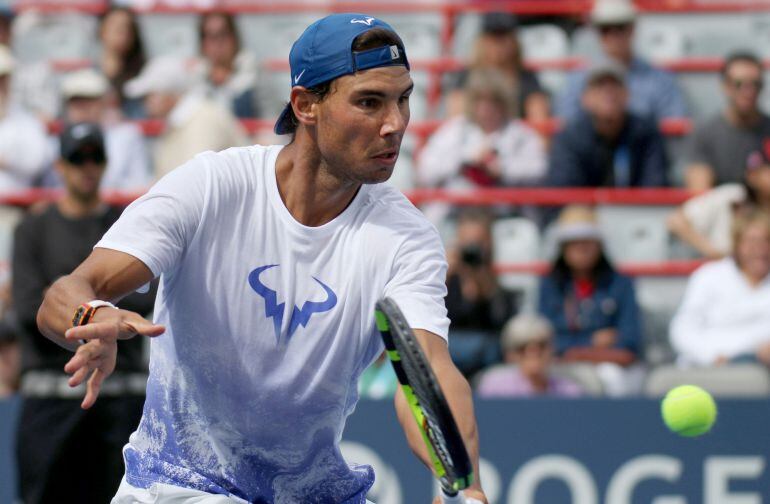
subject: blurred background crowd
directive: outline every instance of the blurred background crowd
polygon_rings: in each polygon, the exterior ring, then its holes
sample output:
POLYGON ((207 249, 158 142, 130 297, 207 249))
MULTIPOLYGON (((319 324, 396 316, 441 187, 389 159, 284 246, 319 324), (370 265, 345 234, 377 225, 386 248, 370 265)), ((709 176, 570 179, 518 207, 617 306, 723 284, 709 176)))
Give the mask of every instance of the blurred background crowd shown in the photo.
MULTIPOLYGON (((428 14, 382 14, 404 37, 413 65, 412 121, 392 183, 412 195, 426 188, 477 196, 459 204, 448 198, 415 198, 444 236, 449 264, 446 301, 451 321, 450 353, 481 397, 653 396, 681 381, 704 383, 723 395, 770 395, 770 119, 762 109, 765 62, 750 29, 735 43, 710 20, 700 27, 702 39, 684 15, 667 24, 640 10, 629 0, 596 0, 586 14, 525 16, 488 9, 456 16, 448 44, 428 14), (506 187, 533 191, 569 188, 528 205, 500 196, 506 187), (630 190, 606 204, 591 205, 573 188, 630 190), (689 70, 708 79, 686 78, 684 57, 693 54, 702 59, 689 70)), ((0 252, 4 258, 0 291, 0 397, 20 393, 25 400, 19 437, 26 449, 19 459, 22 481, 43 450, 59 435, 57 429, 40 438, 41 416, 77 423, 70 413, 56 411, 58 402, 77 402, 62 371, 67 354, 37 333, 34 316, 47 286, 78 264, 133 196, 199 152, 257 143, 286 142, 271 132, 272 121, 288 98, 288 46, 315 15, 312 10, 270 17, 211 10, 139 14, 125 1, 95 13, 6 8, 0 12, 0 194, 18 205, 0 207, 0 252)), ((127 421, 103 442, 116 438, 117 453, 140 409, 146 356, 141 341, 126 343, 101 407, 127 421)), ((369 398, 392 397, 397 383, 386 359, 380 359, 361 376, 360 394, 369 398)), ((151 312, 153 287, 123 301, 135 311, 151 312)), ((57 488, 36 485, 30 475, 28 502, 44 502, 57 488)), ((732 13, 734 27, 747 23, 752 13, 732 13)), ((73 469, 64 465, 55 471, 65 482, 73 469)))

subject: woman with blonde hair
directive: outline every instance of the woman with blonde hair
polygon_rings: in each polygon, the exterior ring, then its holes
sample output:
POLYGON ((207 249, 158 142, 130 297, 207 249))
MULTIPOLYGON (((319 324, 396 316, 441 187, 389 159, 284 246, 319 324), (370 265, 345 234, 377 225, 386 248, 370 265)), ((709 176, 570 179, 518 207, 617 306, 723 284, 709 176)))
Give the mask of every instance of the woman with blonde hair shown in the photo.
POLYGON ((757 361, 770 366, 770 214, 760 209, 752 209, 735 216, 733 224, 733 252, 731 256, 705 264, 695 271, 690 278, 682 303, 670 326, 670 337, 672 345, 678 353, 680 363, 705 366, 734 362, 757 361))
POLYGON ((422 184, 427 186, 456 188, 525 185, 533 185, 540 181, 546 172, 546 151, 540 136, 523 122, 515 119, 517 108, 515 95, 504 75, 493 69, 476 70, 470 75, 466 92, 465 113, 448 120, 430 138, 418 159, 418 176, 422 184))

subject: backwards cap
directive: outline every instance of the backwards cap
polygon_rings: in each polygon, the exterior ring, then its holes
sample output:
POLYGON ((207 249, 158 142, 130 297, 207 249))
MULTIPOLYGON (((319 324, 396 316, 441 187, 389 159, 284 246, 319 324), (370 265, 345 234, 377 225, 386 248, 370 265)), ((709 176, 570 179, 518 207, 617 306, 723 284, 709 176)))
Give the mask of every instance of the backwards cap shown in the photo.
MULTIPOLYGON (((371 16, 357 13, 342 13, 327 16, 311 24, 293 44, 289 57, 292 86, 301 86, 309 88, 355 72, 372 68, 401 65, 410 68, 403 45, 391 45, 360 51, 352 51, 353 41, 360 35, 374 28, 383 28, 395 33, 390 25, 371 16)), ((291 104, 287 104, 275 125, 275 134, 286 134, 293 130, 290 118, 291 104)))

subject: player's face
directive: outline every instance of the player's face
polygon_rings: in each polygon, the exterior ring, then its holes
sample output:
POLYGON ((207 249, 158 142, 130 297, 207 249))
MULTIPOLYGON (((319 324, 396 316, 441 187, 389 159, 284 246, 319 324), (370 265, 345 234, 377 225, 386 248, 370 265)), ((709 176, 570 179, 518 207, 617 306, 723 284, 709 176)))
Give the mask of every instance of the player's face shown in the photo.
POLYGON ((333 82, 331 90, 324 100, 314 105, 317 113, 316 141, 321 156, 331 173, 338 178, 359 183, 381 183, 390 178, 397 160, 402 139, 410 118, 409 99, 413 86, 408 70, 401 66, 375 68, 339 78, 333 82))

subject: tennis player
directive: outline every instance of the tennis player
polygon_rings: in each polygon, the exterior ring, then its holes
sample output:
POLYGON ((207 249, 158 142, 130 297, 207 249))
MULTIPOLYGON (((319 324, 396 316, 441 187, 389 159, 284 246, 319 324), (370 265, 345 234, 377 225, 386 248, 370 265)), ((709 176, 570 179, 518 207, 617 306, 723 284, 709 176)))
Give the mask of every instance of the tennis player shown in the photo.
MULTIPOLYGON (((115 367, 117 341, 140 335, 153 337, 146 399, 142 421, 124 449, 126 475, 112 503, 158 502, 363 503, 375 476, 369 466, 347 465, 338 448, 345 421, 357 403, 357 377, 384 350, 374 320, 375 301, 386 295, 396 300, 417 335, 451 405, 477 471, 478 441, 470 388, 450 360, 446 341, 449 322, 444 308, 446 262, 438 233, 399 191, 383 184, 392 174, 409 117, 409 97, 413 87, 403 42, 388 24, 364 14, 333 14, 310 25, 293 46, 290 55, 292 86, 289 103, 274 127, 277 133, 294 135, 288 146, 257 146, 202 153, 169 174, 130 206, 79 267, 50 287, 37 317, 45 336, 76 352, 65 368, 72 386, 88 381, 82 408, 93 406, 103 382, 115 367), (110 304, 150 282, 160 276, 154 323, 110 304)), ((410 446, 427 465, 428 453, 403 395, 397 395, 396 408, 410 446)), ((466 495, 485 501, 478 483, 466 495)))

